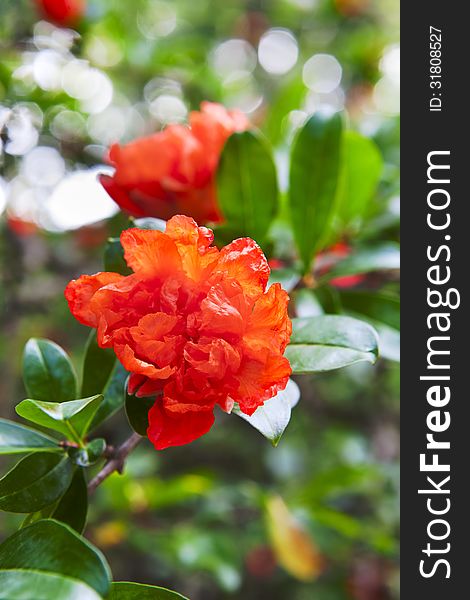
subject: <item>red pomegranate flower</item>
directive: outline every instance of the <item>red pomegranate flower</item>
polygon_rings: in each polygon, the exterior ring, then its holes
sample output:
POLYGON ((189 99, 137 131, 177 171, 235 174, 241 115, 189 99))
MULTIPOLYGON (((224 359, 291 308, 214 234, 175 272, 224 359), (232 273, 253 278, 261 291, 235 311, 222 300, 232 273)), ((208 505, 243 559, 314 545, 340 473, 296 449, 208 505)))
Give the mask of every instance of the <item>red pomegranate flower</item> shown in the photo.
POLYGON ((84 15, 86 8, 86 0, 36 0, 36 3, 41 13, 49 20, 61 26, 71 26, 77 23, 84 15))
POLYGON ((224 143, 231 134, 249 128, 249 122, 242 112, 236 110, 228 111, 219 104, 202 102, 200 112, 191 112, 188 127, 181 125, 171 125, 161 132, 134 141, 124 146, 114 145, 109 150, 109 161, 116 169, 113 177, 102 175, 100 181, 113 200, 125 211, 136 217, 150 216, 166 219, 181 213, 189 215, 201 223, 221 220, 216 197, 215 173, 224 143))
POLYGON ((136 229, 127 230, 120 234, 127 264, 135 272, 128 276, 105 272, 71 281, 65 291, 71 312, 81 323, 96 328, 100 347, 112 347, 124 367, 131 373, 127 390, 138 397, 157 396, 149 415, 148 436, 157 449, 186 444, 206 433, 214 422, 213 410, 216 404, 229 413, 236 401, 248 416, 285 386, 292 369, 283 354, 291 334, 291 323, 287 313, 288 294, 277 283, 266 289, 270 269, 259 245, 249 238, 237 239, 220 250, 212 246, 213 235, 210 229, 197 226, 194 220, 185 216, 174 216, 167 224, 165 232, 136 229))

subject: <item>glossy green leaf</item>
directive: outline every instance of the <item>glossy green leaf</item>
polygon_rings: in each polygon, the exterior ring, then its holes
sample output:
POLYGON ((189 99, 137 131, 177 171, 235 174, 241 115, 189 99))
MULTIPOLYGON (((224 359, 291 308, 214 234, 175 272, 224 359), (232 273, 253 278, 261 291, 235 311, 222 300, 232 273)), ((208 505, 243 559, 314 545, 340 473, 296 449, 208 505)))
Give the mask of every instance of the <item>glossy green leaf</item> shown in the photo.
POLYGON ((289 361, 294 373, 322 372, 347 366, 362 361, 374 363, 378 353, 378 339, 375 330, 368 324, 354 318, 342 316, 323 315, 315 317, 293 319, 293 333, 285 354, 289 361))
POLYGON ((109 568, 102 554, 86 540, 66 525, 55 520, 45 519, 19 530, 0 545, 0 570, 15 570, 32 571, 55 574, 83 582, 102 596, 106 596, 109 591, 111 577, 109 568))
POLYGON ((187 598, 176 592, 160 587, 154 586, 131 582, 114 582, 111 586, 111 591, 109 596, 109 600, 188 600, 187 598))
POLYGON ((336 217, 342 230, 349 228, 356 228, 361 222, 367 210, 369 204, 378 185, 383 167, 383 161, 377 145, 371 140, 354 131, 346 131, 344 134, 341 173, 338 191, 338 209, 336 217))
POLYGON ((116 362, 116 357, 112 348, 99 348, 97 341, 96 330, 93 329, 90 333, 85 350, 85 355, 83 365, 83 373, 81 393, 82 397, 88 397, 102 393, 115 366, 116 362))
POLYGON ((88 506, 88 497, 87 486, 83 469, 76 469, 69 487, 58 501, 49 506, 28 515, 21 526, 25 527, 42 519, 48 518, 52 518, 68 525, 79 533, 85 528, 88 506))
POLYGON ((166 221, 164 220, 152 217, 145 217, 133 219, 133 223, 136 228, 154 230, 156 230, 164 232, 166 228, 166 221))
POLYGON ((106 448, 106 441, 102 438, 97 438, 86 444, 86 446, 77 448, 73 447, 69 448, 68 453, 72 461, 77 465, 81 467, 87 467, 96 463, 102 456, 106 448))
POLYGON ((87 431, 96 412, 103 399, 102 395, 99 394, 92 397, 60 403, 44 402, 30 399, 26 399, 19 403, 16 408, 18 415, 30 421, 61 433, 71 440, 76 442, 80 440, 87 431))
POLYGON ((296 270, 292 268, 283 268, 279 269, 272 269, 270 275, 269 279, 268 286, 276 282, 281 284, 282 288, 289 292, 293 290, 301 278, 301 274, 296 270))
POLYGON ((396 362, 400 362, 400 331, 380 322, 370 322, 376 329, 379 339, 379 351, 382 358, 396 362))
POLYGON ((33 570, 13 569, 0 570, 0 598, 7 600, 29 600, 33 598, 36 600, 100 600, 102 597, 94 590, 84 583, 80 581, 60 575, 33 570))
POLYGON ((266 401, 264 405, 260 407, 250 416, 243 413, 236 404, 232 412, 246 421, 270 441, 276 447, 290 420, 291 410, 298 402, 300 398, 300 391, 297 385, 293 380, 289 380, 285 390, 280 391, 276 396, 266 401))
POLYGON ((305 271, 309 270, 314 254, 322 249, 322 245, 328 237, 336 208, 337 190, 340 168, 340 152, 342 133, 342 117, 338 114, 328 116, 317 113, 310 118, 299 132, 294 142, 291 157, 289 200, 292 225, 297 246, 305 271))
POLYGON ((52 438, 32 429, 5 419, 0 419, 0 454, 17 454, 35 452, 57 452, 62 450, 57 441, 52 438))
POLYGON ((386 242, 373 246, 360 248, 353 251, 348 257, 341 261, 319 279, 319 283, 323 283, 334 278, 350 275, 359 274, 375 271, 400 269, 400 252, 399 245, 393 242, 386 242))
POLYGON ((88 507, 88 498, 87 485, 83 469, 76 469, 69 487, 58 503, 51 516, 54 519, 67 524, 80 534, 84 530, 86 522, 88 507))
POLYGON ((218 198, 220 207, 225 218, 231 228, 236 230, 238 237, 249 236, 256 240, 259 244, 263 245, 269 228, 278 208, 278 192, 276 171, 270 148, 264 139, 252 130, 233 134, 228 140, 223 150, 219 164, 217 175, 218 198))
POLYGON ((270 103, 267 117, 263 124, 263 129, 273 145, 277 145, 288 132, 289 128, 288 118, 286 118, 291 111, 296 110, 302 105, 307 89, 300 76, 293 78, 286 78, 283 82, 279 82, 282 86, 277 92, 270 103))
POLYGON ((114 414, 124 405, 125 401, 128 373, 117 360, 114 367, 102 392, 104 399, 97 411, 90 426, 90 431, 94 429, 105 420, 114 414))
POLYGON ((148 412, 155 402, 155 398, 148 397, 140 398, 135 396, 127 395, 126 400, 126 412, 129 423, 134 431, 145 437, 148 427, 148 412))
POLYGON ((104 254, 104 269, 109 272, 118 273, 124 275, 128 275, 132 273, 132 271, 127 265, 124 258, 124 251, 119 238, 109 238, 106 243, 104 254))
POLYGON ((323 308, 319 299, 313 290, 306 288, 301 288, 295 292, 294 298, 295 300, 295 311, 297 316, 301 318, 319 316, 323 314, 324 312, 323 308))
POLYGON ((398 297, 390 294, 360 290, 356 291, 350 290, 340 290, 340 298, 342 306, 345 311, 352 312, 358 315, 364 315, 375 321, 381 322, 395 329, 400 329, 400 301, 398 297))
POLYGON ((49 340, 32 338, 26 344, 23 356, 23 374, 24 382, 28 395, 37 400, 52 402, 62 402, 76 398, 78 394, 77 378, 72 364, 67 354, 60 346, 49 340))
POLYGON ((28 455, 15 465, 0 481, 0 509, 5 511, 21 513, 35 512, 55 502, 67 489, 71 482, 73 474, 73 466, 68 457, 63 455, 42 452, 28 455))

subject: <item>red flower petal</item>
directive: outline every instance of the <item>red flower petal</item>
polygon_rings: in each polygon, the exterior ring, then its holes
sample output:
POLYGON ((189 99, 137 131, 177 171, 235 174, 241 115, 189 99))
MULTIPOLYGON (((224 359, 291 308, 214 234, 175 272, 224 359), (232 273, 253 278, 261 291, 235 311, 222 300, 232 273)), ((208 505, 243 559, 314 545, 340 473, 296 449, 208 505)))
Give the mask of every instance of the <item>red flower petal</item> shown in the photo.
POLYGON ((207 409, 201 410, 198 406, 188 409, 180 411, 166 409, 163 405, 162 399, 158 399, 149 412, 149 425, 147 433, 149 439, 157 450, 161 450, 173 446, 183 445, 191 442, 200 437, 209 431, 213 424, 215 419, 211 409, 207 409))
POLYGON ((84 276, 68 285, 66 295, 72 313, 82 322, 96 328, 100 345, 113 347, 117 357, 130 373, 128 391, 138 397, 155 396, 159 398, 150 412, 149 437, 157 449, 188 443, 208 431, 214 421, 213 410, 216 403, 228 413, 237 401, 242 411, 251 414, 286 385, 291 371, 289 363, 283 354, 291 333, 291 325, 287 312, 288 295, 277 283, 265 291, 269 270, 265 257, 256 243, 248 238, 237 240, 220 251, 211 245, 213 237, 211 230, 199 226, 190 217, 176 216, 168 222, 165 232, 135 229, 126 230, 121 236, 127 262, 135 272, 127 277, 112 273, 84 276))

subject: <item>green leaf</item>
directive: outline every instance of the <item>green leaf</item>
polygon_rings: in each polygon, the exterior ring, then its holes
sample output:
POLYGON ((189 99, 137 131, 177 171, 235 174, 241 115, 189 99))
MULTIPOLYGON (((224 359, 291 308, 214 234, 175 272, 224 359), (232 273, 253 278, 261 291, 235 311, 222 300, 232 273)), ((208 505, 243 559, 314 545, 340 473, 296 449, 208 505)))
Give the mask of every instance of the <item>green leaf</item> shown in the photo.
POLYGON ((263 246, 269 228, 278 208, 278 191, 276 171, 270 148, 264 139, 252 130, 233 134, 228 140, 223 150, 220 160, 217 173, 218 200, 223 214, 230 227, 238 232, 238 236, 249 236, 256 240, 259 244, 263 246))
POLYGON ((303 100, 307 92, 307 88, 300 77, 296 77, 291 79, 286 79, 283 86, 279 90, 270 102, 269 113, 263 123, 263 128, 268 138, 273 145, 277 145, 286 133, 289 128, 286 122, 288 114, 303 104, 303 100))
POLYGON ((127 265, 124 258, 124 251, 119 238, 109 238, 106 243, 104 254, 104 267, 106 271, 124 275, 128 275, 132 273, 132 271, 127 265))
POLYGON ((338 208, 337 217, 342 230, 349 228, 357 229, 367 211, 368 206, 378 185, 383 167, 383 161, 377 145, 371 140, 354 131, 345 131, 343 145, 343 156, 340 181, 338 192, 338 208))
POLYGON ((273 446, 277 446, 284 431, 289 423, 291 414, 291 410, 298 402, 300 398, 300 391, 296 383, 290 379, 285 389, 281 391, 274 397, 266 401, 264 405, 259 407, 251 416, 244 414, 236 404, 232 412, 246 421, 268 439, 270 440, 273 446))
POLYGON ((396 269, 400 269, 400 252, 399 245, 393 242, 386 242, 372 246, 360 248, 353 251, 348 257, 341 261, 319 279, 319 283, 324 283, 333 278, 376 271, 396 269))
POLYGON ((148 424, 148 412, 155 402, 155 398, 149 397, 139 398, 135 396, 127 395, 126 398, 126 412, 129 423, 135 432, 139 433, 140 435, 145 436, 147 432, 148 424))
POLYGON ((32 570, 14 569, 0 570, 0 582, 1 598, 11 600, 24 600, 34 598, 34 600, 100 600, 102 597, 91 588, 81 581, 55 574, 32 570))
POLYGON ((166 221, 164 220, 152 217, 144 217, 142 218, 133 219, 133 223, 136 228, 154 230, 156 230, 164 232, 166 228, 166 221))
POLYGON ((109 600, 188 600, 187 598, 176 592, 160 587, 130 582, 114 582, 111 586, 111 591, 109 596, 109 600))
POLYGON ((49 340, 32 338, 26 344, 23 356, 23 375, 25 385, 28 395, 38 400, 57 402, 63 402, 77 397, 78 393, 77 378, 72 364, 67 354, 60 346, 49 340))
POLYGON ((342 127, 342 117, 338 114, 327 116, 316 113, 307 121, 295 139, 291 156, 289 201, 291 218, 295 239, 305 271, 309 271, 314 254, 320 250, 328 236, 335 210, 340 164, 340 154, 342 127))
POLYGON ((341 290, 340 295, 341 303, 344 310, 369 317, 371 319, 385 324, 395 329, 400 329, 400 301, 398 296, 377 292, 363 291, 341 290))
POLYGON ((326 371, 343 367, 362 361, 374 363, 378 353, 378 341, 376 332, 370 325, 354 318, 342 316, 325 315, 314 317, 293 319, 293 333, 285 354, 289 361, 294 373, 305 373, 326 371))
POLYGON ((75 447, 69 448, 68 453, 72 461, 77 465, 81 467, 87 467, 96 463, 102 456, 106 448, 106 441, 102 438, 97 438, 88 443, 85 447, 73 448, 75 447))
POLYGON ((284 289, 288 292, 292 291, 300 280, 301 276, 299 272, 292 268, 282 268, 280 269, 272 269, 270 275, 268 285, 269 286, 274 283, 280 283, 283 289, 284 289))
POLYGON ((103 399, 103 395, 99 394, 89 398, 74 400, 60 403, 44 402, 30 399, 26 399, 19 403, 16 408, 18 415, 30 421, 61 433, 73 441, 79 442, 87 431, 98 408, 103 399))
POLYGON ((295 312, 298 317, 313 317, 322 315, 324 312, 323 308, 317 296, 313 290, 306 288, 301 288, 295 292, 295 312))
POLYGON ((70 526, 76 531, 80 533, 84 530, 86 522, 88 507, 88 499, 87 484, 85 478, 83 468, 76 469, 69 487, 62 497, 52 513, 51 517, 70 526))
MULTIPOLYGON (((93 589, 101 596, 105 596, 109 593, 111 575, 109 568, 102 554, 86 540, 66 525, 50 519, 44 519, 19 530, 0 545, 0 570, 21 570, 26 572, 33 571, 59 575, 84 583, 93 589)), ((51 600, 55 600, 55 596, 50 596, 51 600)))
POLYGON ((55 502, 67 489, 71 482, 73 473, 73 466, 67 456, 41 452, 28 455, 15 465, 0 481, 0 509, 5 511, 21 513, 35 512, 55 502))
POLYGON ((116 356, 111 348, 99 348, 97 341, 96 331, 93 329, 90 333, 86 346, 83 367, 83 373, 81 393, 83 397, 89 397, 95 394, 100 394, 105 387, 116 363, 116 356))
POLYGON ((70 526, 80 534, 85 527, 88 507, 88 497, 87 486, 83 469, 76 469, 69 487, 61 498, 51 505, 28 515, 23 522, 22 527, 25 527, 42 519, 49 518, 53 518, 70 526))
POLYGON ((119 361, 117 361, 102 392, 104 399, 95 415, 90 427, 90 432, 105 420, 117 412, 124 404, 125 400, 128 374, 119 361))
POLYGON ((35 452, 39 451, 44 452, 56 452, 64 450, 59 445, 57 441, 37 431, 19 424, 4 419, 0 419, 0 454, 17 454, 35 452))
POLYGON ((392 328, 385 324, 377 322, 370 322, 376 328, 379 339, 379 349, 381 357, 396 362, 400 362, 400 332, 396 329, 392 328))

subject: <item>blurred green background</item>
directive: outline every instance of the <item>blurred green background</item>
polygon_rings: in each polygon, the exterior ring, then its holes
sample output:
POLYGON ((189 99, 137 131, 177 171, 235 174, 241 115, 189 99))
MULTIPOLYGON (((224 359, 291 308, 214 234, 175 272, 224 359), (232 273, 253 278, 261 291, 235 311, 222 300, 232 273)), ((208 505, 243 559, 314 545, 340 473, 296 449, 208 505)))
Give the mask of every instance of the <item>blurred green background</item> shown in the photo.
MULTIPOLYGON (((14 418, 13 407, 25 395, 20 380, 22 347, 29 336, 52 338, 74 355, 78 366, 88 331, 72 318, 63 299, 63 289, 72 276, 102 270, 102 246, 107 237, 121 230, 126 221, 96 181, 96 170, 104 168, 106 147, 113 141, 125 142, 163 127, 167 122, 184 121, 188 112, 207 99, 243 109, 274 145, 283 188, 287 174, 287 151, 297 128, 317 109, 346 110, 351 126, 376 141, 386 161, 381 186, 369 218, 359 235, 368 240, 397 240, 398 231, 399 56, 398 3, 392 0, 174 0, 89 0, 82 20, 72 29, 59 28, 41 19, 35 1, 0 0, 0 362, 0 416, 14 418)), ((374 367, 364 364, 321 376, 299 378, 303 396, 277 449, 244 422, 217 413, 218 426, 192 445, 156 453, 147 442, 134 453, 123 476, 114 475, 99 489, 93 501, 86 535, 107 554, 116 579, 129 579, 171 587, 195 600, 227 599, 320 600, 382 600, 398 598, 398 364, 381 359, 374 367)), ((120 443, 130 432, 124 416, 118 414, 102 432, 111 443, 120 443)), ((0 515, 1 539, 19 526, 16 517, 0 515)), ((397 285, 378 274, 368 281, 369 288, 397 285)))

